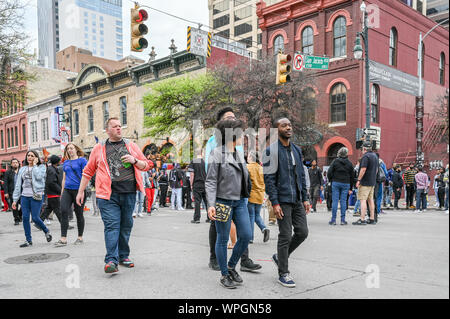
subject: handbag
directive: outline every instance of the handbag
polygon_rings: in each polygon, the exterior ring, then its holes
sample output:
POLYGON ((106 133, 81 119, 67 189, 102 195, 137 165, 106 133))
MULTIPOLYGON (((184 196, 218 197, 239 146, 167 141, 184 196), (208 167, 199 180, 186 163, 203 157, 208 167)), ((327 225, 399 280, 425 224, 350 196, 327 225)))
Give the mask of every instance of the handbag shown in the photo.
POLYGON ((231 206, 219 203, 216 203, 215 210, 216 208, 216 215, 215 217, 216 221, 223 222, 227 222, 229 218, 231 211, 232 207, 231 206))

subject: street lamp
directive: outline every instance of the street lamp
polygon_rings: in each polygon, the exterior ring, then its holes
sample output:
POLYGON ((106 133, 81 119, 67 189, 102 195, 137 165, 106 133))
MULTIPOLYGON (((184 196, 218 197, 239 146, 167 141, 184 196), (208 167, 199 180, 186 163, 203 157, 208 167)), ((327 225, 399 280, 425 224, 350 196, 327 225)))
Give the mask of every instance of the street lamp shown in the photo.
POLYGON ((371 115, 370 106, 370 93, 369 86, 370 88, 369 77, 369 55, 368 50, 369 52, 368 43, 368 23, 366 11, 366 5, 363 0, 361 4, 360 9, 363 15, 363 31, 357 33, 357 36, 355 40, 355 44, 353 52, 354 52, 354 58, 360 60, 362 59, 363 52, 360 40, 360 35, 363 39, 364 43, 364 53, 365 75, 366 102, 366 122, 365 126, 367 129, 370 128, 370 113, 371 115))
POLYGON ((415 110, 416 114, 416 164, 423 166, 424 160, 424 155, 422 146, 423 142, 423 128, 424 106, 424 96, 422 80, 422 76, 423 72, 422 67, 422 63, 423 55, 422 57, 423 43, 424 39, 436 28, 440 25, 449 21, 449 19, 446 19, 437 24, 432 28, 422 37, 422 31, 419 36, 418 55, 418 71, 419 83, 418 94, 416 97, 416 106, 415 110))

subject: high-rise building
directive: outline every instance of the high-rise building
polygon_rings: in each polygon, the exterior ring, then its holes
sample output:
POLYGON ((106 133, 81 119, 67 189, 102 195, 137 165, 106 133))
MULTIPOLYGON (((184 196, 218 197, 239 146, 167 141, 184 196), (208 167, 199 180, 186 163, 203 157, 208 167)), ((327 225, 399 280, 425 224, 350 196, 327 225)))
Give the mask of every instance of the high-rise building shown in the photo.
POLYGON ((91 51, 93 55, 112 60, 118 60, 123 58, 123 34, 122 11, 122 0, 38 0, 38 9, 39 47, 39 64, 50 67, 55 67, 56 63, 56 52, 61 50, 70 46, 74 46, 91 51))
MULTIPOLYGON (((260 0, 208 0, 209 15, 210 21, 210 25, 213 29, 213 34, 229 39, 229 43, 238 42, 245 43, 248 51, 252 52, 252 58, 261 58, 261 44, 262 40, 261 35, 261 31, 258 26, 258 19, 256 13, 256 4, 260 0)), ((282 1, 283 0, 266 0, 266 4, 269 5, 282 1)))

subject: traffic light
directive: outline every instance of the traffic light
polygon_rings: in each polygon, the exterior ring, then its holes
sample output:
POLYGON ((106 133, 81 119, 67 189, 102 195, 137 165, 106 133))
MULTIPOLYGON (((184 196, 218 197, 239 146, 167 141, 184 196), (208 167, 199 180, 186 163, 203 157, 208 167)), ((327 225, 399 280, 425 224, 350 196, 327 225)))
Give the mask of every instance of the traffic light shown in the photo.
POLYGON ((277 59, 276 80, 276 84, 283 84, 291 81, 290 73, 291 71, 291 66, 287 63, 291 61, 291 56, 288 54, 277 53, 277 59))
POLYGON ((137 4, 134 9, 131 9, 131 51, 137 52, 141 52, 148 47, 148 42, 143 36, 148 33, 148 28, 143 22, 147 20, 148 16, 147 11, 143 9, 139 9, 137 4))

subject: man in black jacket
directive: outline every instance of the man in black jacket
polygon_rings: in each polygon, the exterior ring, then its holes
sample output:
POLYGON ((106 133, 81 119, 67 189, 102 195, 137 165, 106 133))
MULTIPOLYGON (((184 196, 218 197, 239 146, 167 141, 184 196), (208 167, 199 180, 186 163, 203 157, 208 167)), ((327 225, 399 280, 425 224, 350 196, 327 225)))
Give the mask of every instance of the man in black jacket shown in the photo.
POLYGON ((46 207, 41 216, 41 220, 46 220, 52 211, 57 217, 59 222, 61 223, 60 202, 60 198, 62 189, 61 186, 63 177, 59 168, 58 170, 58 166, 60 162, 60 158, 56 155, 52 155, 49 160, 51 164, 47 169, 46 181, 45 186, 45 192, 47 196, 47 203, 46 207))
POLYGON ((17 175, 20 167, 20 163, 18 159, 12 158, 10 168, 5 174, 5 181, 4 186, 5 192, 5 196, 13 212, 13 216, 15 225, 19 225, 22 220, 22 216, 21 209, 18 209, 19 205, 16 205, 16 209, 12 209, 13 196, 16 180, 17 175))
POLYGON ((274 212, 278 220, 279 230, 277 249, 277 253, 272 256, 272 259, 278 267, 278 271, 279 277, 278 282, 282 285, 290 288, 295 287, 295 283, 289 272, 288 265, 288 260, 293 251, 307 238, 308 234, 307 220, 306 216, 309 212, 310 208, 305 179, 305 171, 303 167, 302 154, 301 149, 289 140, 293 134, 292 125, 288 118, 279 118, 274 122, 274 126, 278 129, 279 140, 268 147, 265 152, 264 165, 264 179, 266 187, 266 191, 272 204, 274 212))
POLYGON ((401 196, 402 190, 404 184, 401 171, 401 167, 396 165, 392 179, 392 181, 393 185, 392 185, 395 197, 394 204, 394 209, 399 209, 398 204, 398 202, 401 196))
POLYGON ((312 202, 312 208, 311 212, 317 212, 316 206, 320 196, 320 191, 323 191, 323 180, 322 173, 321 169, 317 166, 317 162, 318 161, 314 160, 311 162, 311 166, 308 171, 310 180, 310 199, 312 202))

